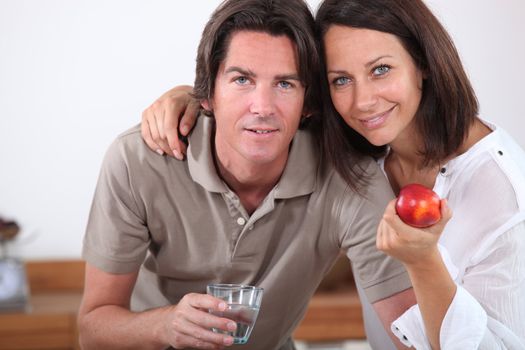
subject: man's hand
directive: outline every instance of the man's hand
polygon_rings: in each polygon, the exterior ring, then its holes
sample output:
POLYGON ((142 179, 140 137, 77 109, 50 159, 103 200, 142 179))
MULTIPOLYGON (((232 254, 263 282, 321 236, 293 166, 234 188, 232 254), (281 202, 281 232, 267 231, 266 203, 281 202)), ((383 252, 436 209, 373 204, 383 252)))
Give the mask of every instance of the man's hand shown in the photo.
POLYGON ((130 311, 130 298, 138 275, 138 271, 122 274, 112 274, 99 269, 87 262, 84 296, 79 311, 78 317, 79 339, 82 349, 123 349, 136 348, 140 345, 140 349, 164 349, 171 345, 175 348, 220 349, 233 344, 233 338, 225 334, 214 333, 211 328, 232 332, 236 327, 235 321, 212 315, 208 310, 220 312, 225 310, 227 306, 223 300, 204 294, 188 294, 183 297, 178 304, 139 312, 130 311))
POLYGON ((182 160, 186 151, 186 145, 179 136, 178 128, 181 136, 187 136, 194 125, 200 108, 200 103, 191 96, 192 86, 178 86, 165 93, 142 113, 141 133, 143 138, 148 146, 153 150, 162 155, 163 154, 173 155, 177 159, 182 160))
POLYGON ((210 310, 220 312, 224 311, 227 307, 225 302, 210 295, 191 293, 184 296, 178 304, 166 310, 166 315, 167 319, 164 323, 164 336, 169 344, 176 349, 182 349, 188 347, 202 349, 220 349, 233 344, 233 337, 213 332, 210 328, 214 328, 230 332, 236 329, 236 323, 228 319, 215 316, 207 311, 210 310))

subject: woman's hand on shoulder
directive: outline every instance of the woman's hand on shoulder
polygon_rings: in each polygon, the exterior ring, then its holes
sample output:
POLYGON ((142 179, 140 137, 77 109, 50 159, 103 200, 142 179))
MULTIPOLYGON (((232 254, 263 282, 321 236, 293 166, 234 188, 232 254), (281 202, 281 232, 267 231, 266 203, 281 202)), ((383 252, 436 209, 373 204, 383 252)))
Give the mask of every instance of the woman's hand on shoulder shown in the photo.
POLYGON ((182 85, 173 88, 165 93, 160 97, 142 113, 141 132, 143 138, 147 145, 153 150, 162 155, 166 154, 182 160, 186 151, 186 144, 181 138, 187 136, 195 124, 200 108, 200 103, 191 96, 193 90, 192 86, 182 85))

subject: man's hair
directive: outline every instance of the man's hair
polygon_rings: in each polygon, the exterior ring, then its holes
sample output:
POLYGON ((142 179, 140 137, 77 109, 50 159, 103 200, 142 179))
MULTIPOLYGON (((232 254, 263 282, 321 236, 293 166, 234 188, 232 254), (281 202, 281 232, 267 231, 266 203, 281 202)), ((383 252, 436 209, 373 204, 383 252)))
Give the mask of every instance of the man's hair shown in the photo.
MULTIPOLYGON (((472 87, 464 70, 457 51, 449 35, 422 0, 326 0, 319 8, 316 19, 316 33, 321 41, 331 25, 337 25, 374 30, 392 34, 398 38, 424 76, 421 102, 415 117, 416 125, 424 143, 422 154, 425 158, 425 165, 436 165, 457 151, 466 137, 469 129, 478 114, 478 102, 472 87)), ((348 155, 357 150, 361 153, 378 157, 385 154, 386 146, 376 147, 348 126, 337 112, 331 102, 327 80, 325 75, 322 81, 325 129, 323 146, 338 170, 347 180, 354 181, 348 155)))
POLYGON ((295 45, 297 54, 299 77, 305 89, 305 103, 304 110, 311 114, 317 114, 320 109, 319 77, 320 57, 318 46, 314 32, 315 23, 311 11, 303 0, 226 0, 215 10, 204 29, 198 49, 194 90, 194 97, 202 101, 211 99, 214 94, 214 86, 220 65, 226 57, 232 36, 235 32, 244 31, 251 31, 267 33, 273 36, 286 35, 295 45))

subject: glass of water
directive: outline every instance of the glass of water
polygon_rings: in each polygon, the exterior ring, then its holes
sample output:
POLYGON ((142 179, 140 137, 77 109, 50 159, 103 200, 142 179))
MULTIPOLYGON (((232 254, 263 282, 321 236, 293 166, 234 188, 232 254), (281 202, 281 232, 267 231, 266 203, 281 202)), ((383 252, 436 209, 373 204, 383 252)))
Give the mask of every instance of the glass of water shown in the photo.
POLYGON ((213 328, 213 332, 228 334, 234 338, 234 344, 246 344, 253 328, 260 308, 263 294, 263 289, 258 287, 246 285, 234 284, 211 284, 207 286, 207 294, 214 296, 225 301, 227 305, 227 309, 221 312, 209 310, 211 313, 217 316, 227 318, 237 323, 237 329, 233 332, 229 332, 213 328))

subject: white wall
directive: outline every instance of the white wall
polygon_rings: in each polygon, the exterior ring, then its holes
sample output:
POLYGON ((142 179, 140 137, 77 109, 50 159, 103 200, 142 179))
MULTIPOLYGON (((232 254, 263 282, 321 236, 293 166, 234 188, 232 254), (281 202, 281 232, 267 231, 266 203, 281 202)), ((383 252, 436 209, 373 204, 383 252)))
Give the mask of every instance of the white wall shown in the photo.
MULTIPOLYGON (((139 121, 142 110, 165 90, 176 84, 193 82, 194 58, 201 31, 210 13, 220 1, 214 0, 183 1, 167 0, 141 1, 136 0, 86 1, 56 0, 0 0, 0 215, 15 219, 24 227, 18 241, 10 247, 11 254, 30 259, 79 257, 82 237, 100 164, 106 148, 116 135, 139 121)), ((525 73, 523 66, 525 59, 525 22, 521 18, 525 8, 524 0, 428 0, 455 40, 479 97, 483 117, 501 124, 525 146, 524 119, 520 111, 525 73)), ((314 9, 320 1, 311 0, 314 9)))

